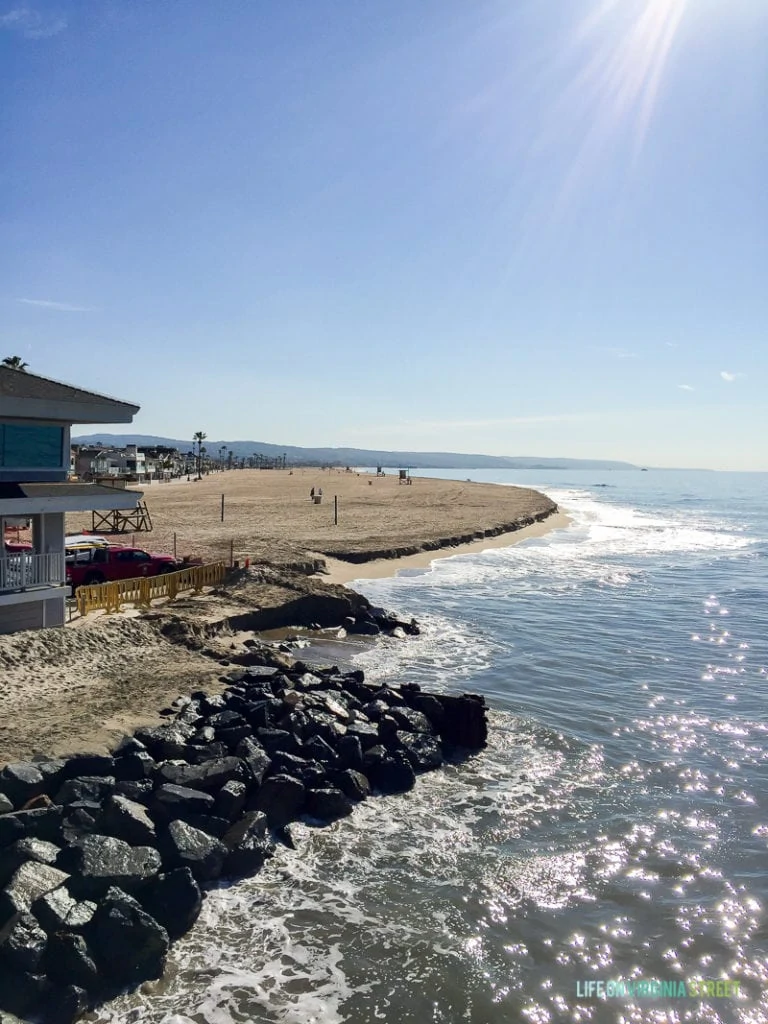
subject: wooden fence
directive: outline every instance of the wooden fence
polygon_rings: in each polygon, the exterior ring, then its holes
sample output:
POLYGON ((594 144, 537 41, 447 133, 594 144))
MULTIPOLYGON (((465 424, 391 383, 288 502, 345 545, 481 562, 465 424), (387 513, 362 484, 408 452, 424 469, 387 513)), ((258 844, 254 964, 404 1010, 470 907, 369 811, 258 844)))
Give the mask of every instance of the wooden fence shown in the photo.
POLYGON ((153 577, 145 577, 78 587, 75 596, 79 613, 84 615, 91 611, 102 609, 108 612, 118 612, 124 604, 131 604, 143 608, 149 607, 152 600, 165 597, 172 601, 181 591, 201 592, 204 587, 216 586, 223 582, 226 570, 223 561, 199 566, 193 566, 182 570, 153 577))

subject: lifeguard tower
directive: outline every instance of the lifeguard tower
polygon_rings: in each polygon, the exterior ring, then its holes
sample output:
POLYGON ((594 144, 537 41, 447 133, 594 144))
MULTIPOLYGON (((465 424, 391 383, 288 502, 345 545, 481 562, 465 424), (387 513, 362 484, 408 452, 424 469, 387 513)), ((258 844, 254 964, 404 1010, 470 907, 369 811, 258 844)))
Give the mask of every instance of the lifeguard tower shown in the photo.
POLYGON ((400 468, 398 471, 399 476, 398 480, 399 484, 412 485, 412 479, 410 476, 410 467, 407 468, 400 468))

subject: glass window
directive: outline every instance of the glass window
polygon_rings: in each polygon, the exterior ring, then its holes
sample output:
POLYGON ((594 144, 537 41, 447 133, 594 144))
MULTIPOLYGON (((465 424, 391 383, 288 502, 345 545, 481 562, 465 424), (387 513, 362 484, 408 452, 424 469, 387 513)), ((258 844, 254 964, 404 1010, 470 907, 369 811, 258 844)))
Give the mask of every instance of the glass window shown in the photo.
POLYGON ((11 468, 57 468, 62 467, 63 428, 55 426, 9 424, 0 424, 0 467, 11 468))

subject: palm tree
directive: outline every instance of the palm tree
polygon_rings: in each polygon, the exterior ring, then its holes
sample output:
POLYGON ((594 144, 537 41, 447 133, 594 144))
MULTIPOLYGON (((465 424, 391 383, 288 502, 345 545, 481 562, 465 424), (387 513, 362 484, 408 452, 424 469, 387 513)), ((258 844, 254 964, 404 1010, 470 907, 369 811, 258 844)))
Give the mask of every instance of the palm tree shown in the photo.
POLYGON ((197 479, 202 479, 202 463, 203 441, 207 438, 207 434, 201 431, 197 431, 193 437, 193 451, 195 443, 198 446, 197 465, 198 474, 197 479))
POLYGON ((27 368, 28 364, 22 360, 20 356, 13 356, 5 357, 2 361, 2 365, 14 369, 24 372, 27 368))

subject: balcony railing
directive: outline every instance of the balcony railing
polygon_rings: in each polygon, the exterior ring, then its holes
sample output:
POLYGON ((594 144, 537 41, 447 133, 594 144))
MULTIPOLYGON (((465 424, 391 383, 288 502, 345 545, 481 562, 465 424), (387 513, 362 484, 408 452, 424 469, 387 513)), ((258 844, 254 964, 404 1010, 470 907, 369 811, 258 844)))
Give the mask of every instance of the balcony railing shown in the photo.
POLYGON ((63 552, 39 554, 28 552, 8 553, 0 557, 0 591, 15 591, 38 587, 63 585, 66 579, 65 572, 65 557, 63 552))

